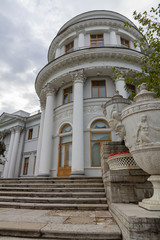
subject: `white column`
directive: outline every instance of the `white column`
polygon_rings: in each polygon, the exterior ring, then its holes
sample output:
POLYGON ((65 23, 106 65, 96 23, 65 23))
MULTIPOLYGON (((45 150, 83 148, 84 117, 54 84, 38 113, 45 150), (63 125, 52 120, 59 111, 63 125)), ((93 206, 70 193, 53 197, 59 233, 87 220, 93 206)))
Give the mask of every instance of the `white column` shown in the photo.
POLYGON ((53 145, 52 134, 53 136, 53 121, 54 113, 55 95, 55 91, 52 87, 51 84, 47 84, 46 93, 46 104, 44 120, 43 133, 42 143, 40 161, 39 167, 39 171, 38 175, 43 176, 49 176, 50 174, 51 161, 53 145))
POLYGON ((12 153, 13 147, 14 137, 15 135, 14 128, 11 129, 11 134, 9 146, 7 158, 7 162, 6 160, 5 165, 3 176, 5 178, 9 177, 8 176, 9 169, 12 153))
POLYGON ((84 145, 83 126, 83 91, 84 77, 83 70, 80 70, 73 73, 72 72, 72 76, 74 81, 74 93, 73 112, 73 127, 72 146, 72 170, 71 175, 74 176, 80 175, 84 175, 84 145))
POLYGON ((128 98, 128 94, 126 90, 125 89, 125 82, 124 78, 120 77, 119 78, 115 80, 116 90, 117 91, 119 91, 119 94, 123 96, 123 98, 128 98))
POLYGON ((14 177, 19 177, 20 175, 20 169, 21 171, 20 167, 21 169, 22 154, 24 148, 25 134, 25 130, 24 130, 21 132, 20 139, 17 153, 16 166, 14 174, 14 177))
POLYGON ((60 55, 60 48, 58 48, 56 49, 55 58, 58 58, 60 55))
POLYGON ((10 161, 9 171, 8 176, 9 178, 13 178, 14 176, 16 164, 17 156, 18 149, 20 137, 20 133, 22 128, 18 126, 18 127, 15 128, 15 134, 13 146, 12 155, 10 161))
POLYGON ((113 45, 117 45, 118 43, 117 42, 117 38, 116 33, 113 29, 110 33, 110 44, 113 45))
POLYGON ((81 48, 85 46, 85 42, 84 33, 80 32, 82 33, 79 33, 78 42, 78 48, 81 48))
POLYGON ((44 106, 41 106, 41 115, 40 128, 38 142, 37 151, 36 160, 35 175, 38 175, 39 166, 40 162, 41 151, 42 145, 43 131, 44 121, 45 111, 44 106))

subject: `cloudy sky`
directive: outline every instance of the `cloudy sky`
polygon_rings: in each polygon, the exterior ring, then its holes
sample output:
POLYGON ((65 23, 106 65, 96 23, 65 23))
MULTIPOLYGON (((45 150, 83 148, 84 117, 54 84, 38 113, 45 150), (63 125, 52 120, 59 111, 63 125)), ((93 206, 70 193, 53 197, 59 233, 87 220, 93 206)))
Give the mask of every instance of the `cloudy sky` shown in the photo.
POLYGON ((118 12, 124 15, 133 21, 132 14, 134 10, 142 12, 158 5, 159 0, 97 0, 99 1, 91 0, 0 0, 0 115, 4 112, 12 113, 20 109, 29 112, 33 112, 39 109, 39 100, 35 92, 34 85, 36 76, 43 66, 47 64, 47 54, 48 48, 52 40, 61 26, 67 21, 78 14, 88 11, 95 10, 109 10, 118 12))

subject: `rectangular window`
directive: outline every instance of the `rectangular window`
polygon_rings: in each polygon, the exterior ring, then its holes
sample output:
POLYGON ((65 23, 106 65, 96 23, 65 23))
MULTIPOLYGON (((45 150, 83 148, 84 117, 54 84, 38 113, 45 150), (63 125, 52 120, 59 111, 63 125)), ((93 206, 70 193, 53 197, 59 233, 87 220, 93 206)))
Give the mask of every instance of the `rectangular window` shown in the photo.
POLYGON ((74 41, 70 42, 69 44, 65 45, 65 53, 67 53, 73 51, 74 47, 74 41))
POLYGON ((72 102, 72 87, 73 86, 69 87, 63 90, 63 104, 64 104, 72 102))
POLYGON ((103 34, 94 34, 90 35, 90 46, 93 47, 99 47, 104 46, 104 39, 103 34))
POLYGON ((32 139, 33 133, 33 128, 32 128, 28 130, 28 140, 32 139))
POLYGON ((126 84, 127 87, 128 97, 132 97, 136 95, 136 89, 134 85, 130 84, 126 84))
POLYGON ((96 81, 92 81, 92 96, 93 98, 106 97, 106 84, 105 80, 98 80, 100 81, 94 80, 96 81))
POLYGON ((27 175, 28 171, 29 157, 28 157, 24 159, 24 164, 23 171, 23 175, 27 175))
POLYGON ((126 47, 129 48, 129 41, 123 38, 121 38, 121 45, 126 47))
POLYGON ((101 165, 100 156, 100 150, 104 141, 111 141, 111 133, 109 132, 93 132, 95 133, 91 133, 91 166, 94 167, 99 167, 101 165))

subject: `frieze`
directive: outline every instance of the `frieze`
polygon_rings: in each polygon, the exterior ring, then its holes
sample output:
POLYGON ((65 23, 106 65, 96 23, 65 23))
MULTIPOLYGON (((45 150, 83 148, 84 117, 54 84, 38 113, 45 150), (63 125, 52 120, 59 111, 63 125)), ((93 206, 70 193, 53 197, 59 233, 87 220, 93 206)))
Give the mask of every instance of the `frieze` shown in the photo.
POLYGON ((64 111, 60 113, 55 114, 55 121, 57 121, 61 119, 63 119, 70 118, 73 114, 73 110, 67 110, 65 111, 64 111))
POLYGON ((160 102, 159 102, 155 104, 153 103, 147 103, 136 106, 133 106, 133 105, 129 108, 125 109, 127 110, 124 109, 121 115, 123 120, 126 116, 128 116, 137 112, 137 113, 146 111, 155 110, 159 109, 160 111, 160 102))
POLYGON ((103 113, 103 111, 101 107, 102 106, 87 106, 85 107, 84 108, 84 112, 85 114, 96 113, 103 113))

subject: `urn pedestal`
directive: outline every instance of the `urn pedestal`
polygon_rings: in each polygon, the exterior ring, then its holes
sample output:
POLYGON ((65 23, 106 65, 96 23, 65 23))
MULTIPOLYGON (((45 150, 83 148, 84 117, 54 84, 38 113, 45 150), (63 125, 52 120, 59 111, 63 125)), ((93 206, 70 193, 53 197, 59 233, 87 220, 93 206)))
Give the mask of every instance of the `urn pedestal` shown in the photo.
POLYGON ((125 130, 124 138, 126 146, 128 147, 136 163, 145 171, 151 175, 148 180, 152 182, 153 186, 154 192, 153 196, 151 198, 142 200, 138 205, 149 210, 160 210, 160 99, 156 99, 154 93, 146 90, 147 87, 145 83, 140 86, 140 93, 135 96, 134 100, 135 102, 129 106, 123 109, 121 113, 121 124, 125 130))

